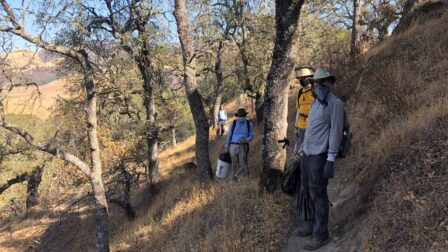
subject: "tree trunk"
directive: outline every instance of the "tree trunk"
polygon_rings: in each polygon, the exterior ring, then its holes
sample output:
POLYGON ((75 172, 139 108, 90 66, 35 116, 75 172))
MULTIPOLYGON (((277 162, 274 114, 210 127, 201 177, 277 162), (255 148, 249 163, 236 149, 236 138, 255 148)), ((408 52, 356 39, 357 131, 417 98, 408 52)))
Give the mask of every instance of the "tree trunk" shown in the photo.
POLYGON ((359 43, 359 31, 360 11, 360 7, 361 0, 353 0, 353 9, 352 24, 351 43, 350 54, 353 59, 360 52, 359 43))
POLYGON ((405 30, 409 27, 411 20, 412 13, 415 6, 425 1, 423 0, 408 0, 404 3, 402 14, 401 12, 401 17, 397 25, 393 31, 392 34, 397 34, 404 31, 405 30))
POLYGON ((121 198, 123 199, 117 199, 109 201, 121 207, 125 210, 128 217, 128 219, 134 219, 136 216, 135 212, 131 204, 130 196, 132 180, 132 176, 130 174, 126 169, 124 164, 121 162, 118 166, 118 170, 123 179, 123 180, 118 183, 120 183, 124 184, 122 188, 118 189, 120 192, 123 191, 123 195, 121 198))
POLYGON ((243 40, 241 43, 237 43, 237 44, 240 54, 241 59, 243 64, 244 84, 243 90, 248 90, 252 92, 255 92, 251 84, 249 71, 249 67, 250 65, 249 60, 247 56, 245 41, 245 39, 243 36, 243 40))
POLYGON ((213 114, 211 118, 212 120, 212 126, 215 130, 217 127, 217 114, 219 111, 219 106, 221 105, 222 95, 221 90, 223 83, 223 78, 222 63, 222 58, 224 51, 224 42, 220 41, 218 45, 218 49, 216 57, 216 62, 215 64, 214 71, 216 78, 216 87, 214 100, 212 112, 213 114))
POLYGON ((217 115, 219 111, 220 107, 220 105, 222 102, 222 95, 220 91, 215 98, 212 111, 213 115, 213 128, 216 129, 217 127, 217 115))
POLYGON ((262 151, 263 159, 263 173, 260 179, 261 190, 265 190, 270 192, 276 189, 285 165, 286 157, 286 152, 277 141, 286 137, 287 127, 288 91, 291 75, 293 71, 295 63, 292 51, 298 36, 297 31, 302 4, 304 0, 276 0, 276 36, 271 67, 267 79, 264 103, 264 125, 263 134, 264 134, 262 151))
POLYGON ((202 98, 198 91, 195 78, 196 57, 189 32, 188 20, 186 14, 185 0, 175 0, 175 8, 174 15, 176 20, 179 39, 181 44, 183 60, 184 76, 184 84, 188 101, 195 124, 196 132, 196 146, 195 151, 199 174, 202 181, 207 181, 212 179, 213 177, 209 155, 209 149, 208 145, 209 137, 209 127, 203 105, 202 98))
POLYGON ((241 59, 243 64, 244 84, 243 90, 248 91, 252 93, 255 93, 255 97, 253 97, 255 100, 255 108, 256 118, 258 122, 262 122, 263 120, 264 100, 262 95, 261 95, 259 90, 254 90, 254 89, 251 83, 249 69, 250 64, 247 55, 244 35, 242 43, 237 43, 237 45, 239 49, 241 59))
POLYGON ((43 170, 44 166, 37 166, 32 172, 29 176, 28 180, 27 191, 26 208, 27 210, 34 206, 38 204, 38 189, 40 185, 42 177, 43 170))
POLYGON ((154 93, 152 85, 152 75, 150 65, 149 56, 145 55, 148 52, 144 49, 142 57, 137 56, 138 66, 141 73, 143 77, 144 83, 144 104, 146 112, 146 124, 145 122, 146 130, 147 154, 148 163, 148 167, 146 167, 146 173, 150 182, 155 185, 160 179, 158 167, 158 155, 159 157, 158 148, 158 137, 159 131, 156 120, 157 116, 154 98, 154 93))
POLYGON ((255 106, 256 118, 257 122, 262 122, 263 120, 264 106, 264 102, 263 95, 258 91, 255 96, 255 106))
POLYGON ((91 173, 89 177, 92 187, 95 200, 97 229, 97 251, 109 251, 109 219, 108 206, 104 187, 102 177, 102 167, 100 151, 100 146, 98 138, 97 125, 97 95, 94 83, 93 70, 85 51, 81 51, 78 59, 83 68, 84 74, 84 81, 86 93, 87 94, 85 108, 87 120, 88 142, 89 142, 91 165, 91 173))
POLYGON ((95 200, 96 216, 96 234, 97 242, 96 246, 98 252, 104 252, 109 251, 109 218, 108 207, 102 178, 97 174, 93 177, 89 179, 92 187, 95 200))
POLYGON ((176 134, 176 130, 174 126, 172 126, 171 131, 171 135, 172 145, 173 147, 177 146, 176 134))

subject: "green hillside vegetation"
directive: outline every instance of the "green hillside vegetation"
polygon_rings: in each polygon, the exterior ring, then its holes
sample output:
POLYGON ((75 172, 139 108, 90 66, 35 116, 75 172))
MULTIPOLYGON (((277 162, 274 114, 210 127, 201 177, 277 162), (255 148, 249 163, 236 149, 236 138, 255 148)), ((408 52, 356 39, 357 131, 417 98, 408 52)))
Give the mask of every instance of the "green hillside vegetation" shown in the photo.
MULTIPOLYGON (((2 142, 0 146, 1 150, 6 152, 11 150, 15 151, 18 150, 23 152, 20 154, 6 157, 2 162, 0 176, 0 184, 4 184, 8 180, 15 177, 20 174, 31 171, 34 167, 40 163, 42 159, 42 154, 32 151, 26 144, 24 140, 19 138, 8 132, 2 130, 0 132, 0 136, 8 142, 6 144, 2 142), (10 147, 5 146, 9 142, 10 147)), ((36 117, 28 115, 11 115, 13 114, 5 116, 7 120, 29 131, 38 140, 46 139, 52 136, 56 131, 56 129, 52 123, 43 121, 36 117)), ((20 213, 25 211, 25 205, 26 185, 22 184, 17 184, 12 187, 0 195, 0 216, 7 216, 9 212, 20 213)))

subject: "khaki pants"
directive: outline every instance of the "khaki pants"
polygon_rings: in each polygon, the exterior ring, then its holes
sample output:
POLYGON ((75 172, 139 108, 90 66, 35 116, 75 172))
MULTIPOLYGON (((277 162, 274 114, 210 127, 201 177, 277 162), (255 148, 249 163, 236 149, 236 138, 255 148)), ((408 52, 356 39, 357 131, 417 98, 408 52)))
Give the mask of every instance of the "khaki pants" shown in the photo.
POLYGON ((237 179, 244 176, 248 174, 247 159, 247 153, 248 147, 247 145, 239 144, 231 144, 229 150, 230 155, 231 157, 232 167, 229 178, 237 179))

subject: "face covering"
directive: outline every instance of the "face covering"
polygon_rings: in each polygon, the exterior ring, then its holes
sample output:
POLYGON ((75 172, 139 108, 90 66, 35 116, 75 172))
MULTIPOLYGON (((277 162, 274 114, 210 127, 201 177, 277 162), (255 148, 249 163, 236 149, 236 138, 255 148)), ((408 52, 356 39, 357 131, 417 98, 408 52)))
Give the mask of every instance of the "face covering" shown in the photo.
POLYGON ((330 90, 327 86, 320 84, 316 84, 313 89, 312 92, 314 97, 323 105, 327 105, 327 103, 326 98, 330 91, 330 90))

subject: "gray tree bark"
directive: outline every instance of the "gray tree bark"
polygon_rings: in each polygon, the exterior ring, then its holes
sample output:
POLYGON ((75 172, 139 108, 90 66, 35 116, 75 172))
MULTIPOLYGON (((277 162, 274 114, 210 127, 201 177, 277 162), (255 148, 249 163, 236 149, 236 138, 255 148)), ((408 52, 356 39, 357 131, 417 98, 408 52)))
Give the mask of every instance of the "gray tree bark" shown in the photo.
POLYGON ((177 146, 176 134, 176 130, 174 126, 172 126, 171 131, 171 139, 172 145, 173 147, 177 146))
POLYGON ((141 74, 142 74, 144 82, 143 86, 144 88, 144 105, 146 113, 146 123, 145 121, 146 131, 147 153, 148 165, 146 171, 149 181, 153 184, 155 184, 160 180, 160 176, 158 166, 159 155, 158 148, 158 140, 159 130, 157 126, 157 116, 155 102, 154 91, 152 85, 152 74, 151 70, 150 59, 148 53, 147 45, 144 45, 145 48, 142 53, 143 55, 135 57, 141 74))
POLYGON ((353 0, 353 9, 352 22, 351 41, 350 54, 352 58, 356 56, 360 52, 359 41, 359 28, 361 0, 353 0))
POLYGON ((89 178, 92 188, 95 200, 97 232, 96 231, 97 241, 97 251, 109 251, 109 220, 108 205, 102 177, 102 168, 100 146, 98 138, 97 126, 97 94, 94 82, 94 76, 92 67, 88 59, 87 53, 82 49, 78 54, 77 60, 82 65, 84 76, 84 82, 86 93, 86 98, 85 109, 87 121, 88 140, 90 149, 91 175, 89 178))
POLYGON ((261 95, 259 90, 254 90, 253 85, 252 87, 249 70, 250 63, 249 59, 247 55, 246 46, 246 40, 243 31, 243 35, 242 42, 240 43, 236 43, 238 47, 241 60, 242 60, 243 65, 244 85, 243 89, 247 92, 247 91, 253 94, 253 95, 249 94, 247 95, 251 98, 255 99, 255 108, 256 118, 258 122, 262 122, 263 121, 264 101, 263 96, 261 95))
POLYGON ((213 114, 211 118, 212 120, 212 126, 213 128, 217 128, 217 114, 219 111, 219 106, 221 105, 222 99, 222 91, 223 81, 224 79, 222 65, 222 58, 224 51, 224 42, 220 41, 218 45, 218 47, 214 69, 214 71, 216 79, 216 89, 213 106, 213 114))
POLYGON ((261 190, 265 190, 269 192, 273 191, 277 188, 280 178, 281 173, 284 168, 286 159, 286 152, 277 141, 285 137, 287 131, 288 91, 291 75, 294 69, 295 61, 292 55, 294 44, 297 40, 299 19, 302 6, 304 2, 303 0, 277 0, 275 8, 276 30, 276 35, 272 61, 270 70, 267 79, 264 103, 264 121, 262 154, 263 162, 263 173, 260 179, 261 190))
POLYGON ((176 21, 178 34, 182 50, 184 74, 183 72, 185 90, 186 92, 187 98, 195 124, 196 132, 196 144, 195 151, 199 174, 202 181, 208 181, 213 179, 213 175, 209 155, 209 149, 208 145, 209 137, 209 127, 201 96, 198 90, 195 78, 196 60, 195 52, 193 47, 192 40, 189 34, 189 27, 186 12, 185 0, 175 0, 175 7, 174 14, 176 21))

